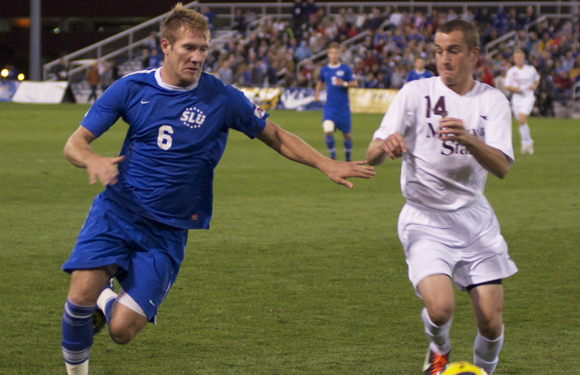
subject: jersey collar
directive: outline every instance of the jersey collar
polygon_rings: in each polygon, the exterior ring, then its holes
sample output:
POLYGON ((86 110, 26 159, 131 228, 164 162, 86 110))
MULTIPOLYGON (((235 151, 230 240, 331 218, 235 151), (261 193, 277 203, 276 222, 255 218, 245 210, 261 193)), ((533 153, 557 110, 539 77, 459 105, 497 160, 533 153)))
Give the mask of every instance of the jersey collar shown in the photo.
POLYGON ((199 84, 201 77, 193 84, 189 86, 185 87, 176 86, 172 85, 166 83, 162 81, 160 70, 161 72, 161 68, 157 68, 155 71, 155 78, 159 86, 168 90, 177 91, 190 91, 196 88, 199 84))

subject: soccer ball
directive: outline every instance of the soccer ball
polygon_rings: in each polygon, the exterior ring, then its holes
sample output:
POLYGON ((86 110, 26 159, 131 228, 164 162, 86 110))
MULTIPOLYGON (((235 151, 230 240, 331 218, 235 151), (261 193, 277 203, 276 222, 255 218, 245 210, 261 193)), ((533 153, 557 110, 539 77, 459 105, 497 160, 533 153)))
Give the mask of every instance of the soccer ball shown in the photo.
POLYGON ((446 367, 440 375, 487 375, 486 371, 478 367, 467 362, 454 362, 447 365, 446 367))

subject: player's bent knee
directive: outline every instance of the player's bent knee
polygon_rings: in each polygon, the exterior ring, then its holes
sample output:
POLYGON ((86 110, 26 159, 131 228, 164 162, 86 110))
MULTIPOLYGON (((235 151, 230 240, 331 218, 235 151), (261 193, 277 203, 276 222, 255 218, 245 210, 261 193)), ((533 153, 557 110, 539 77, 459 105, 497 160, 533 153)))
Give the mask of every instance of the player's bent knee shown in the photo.
POLYGON ((330 133, 334 132, 335 126, 334 122, 330 120, 324 120, 322 126, 323 124, 323 129, 325 133, 330 133))

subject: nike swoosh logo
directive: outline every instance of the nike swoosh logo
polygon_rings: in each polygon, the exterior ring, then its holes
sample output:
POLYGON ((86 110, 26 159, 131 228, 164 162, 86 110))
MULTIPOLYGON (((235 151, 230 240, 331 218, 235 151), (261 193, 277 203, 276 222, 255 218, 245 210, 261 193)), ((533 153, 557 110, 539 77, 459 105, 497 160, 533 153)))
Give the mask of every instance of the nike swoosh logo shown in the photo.
POLYGON ((154 306, 157 306, 152 302, 154 301, 150 300, 149 303, 154 306))
POLYGON ((485 120, 487 120, 487 116, 480 115, 481 118, 485 120))
POLYGON ((150 103, 150 101, 141 101, 141 104, 145 104, 150 103))

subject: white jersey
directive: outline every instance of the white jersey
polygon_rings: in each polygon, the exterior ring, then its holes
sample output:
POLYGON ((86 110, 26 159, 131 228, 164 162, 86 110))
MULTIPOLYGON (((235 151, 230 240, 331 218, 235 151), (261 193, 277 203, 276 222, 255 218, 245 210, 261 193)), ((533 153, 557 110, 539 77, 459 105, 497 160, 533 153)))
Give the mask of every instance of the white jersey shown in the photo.
POLYGON ((507 72, 505 83, 505 86, 518 87, 521 91, 521 93, 513 93, 513 98, 520 96, 526 98, 534 98, 534 91, 530 87, 541 78, 534 67, 530 65, 524 65, 522 69, 520 69, 516 66, 511 67, 507 72))
POLYGON ((373 139, 386 139, 389 135, 399 132, 403 137, 408 150, 403 156, 401 175, 401 189, 407 201, 439 210, 450 211, 469 206, 476 202, 482 197, 488 172, 476 160, 465 147, 454 141, 441 141, 436 133, 442 116, 461 119, 466 129, 490 146, 500 150, 513 162, 514 158, 511 128, 511 114, 508 101, 500 91, 478 81, 469 92, 461 96, 450 89, 443 83, 439 76, 410 82, 403 87, 395 97, 383 119, 379 128, 374 134, 373 139))

